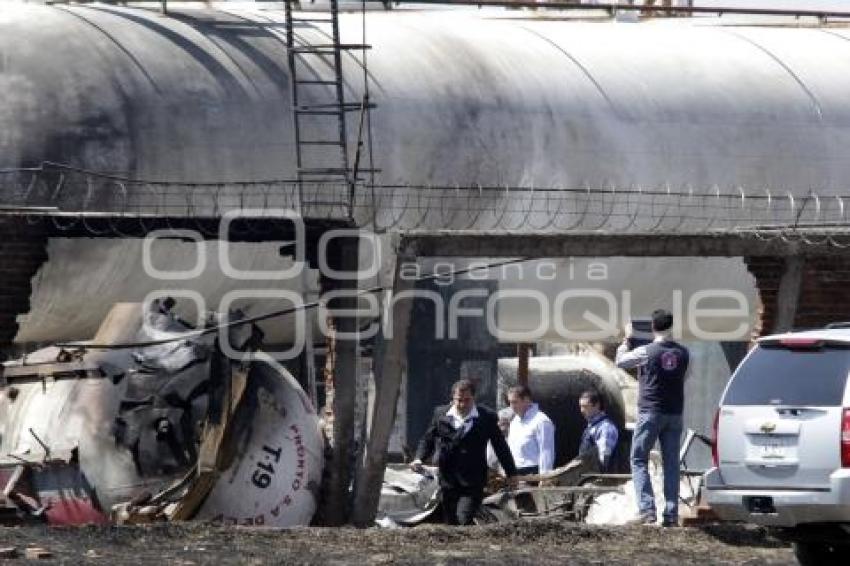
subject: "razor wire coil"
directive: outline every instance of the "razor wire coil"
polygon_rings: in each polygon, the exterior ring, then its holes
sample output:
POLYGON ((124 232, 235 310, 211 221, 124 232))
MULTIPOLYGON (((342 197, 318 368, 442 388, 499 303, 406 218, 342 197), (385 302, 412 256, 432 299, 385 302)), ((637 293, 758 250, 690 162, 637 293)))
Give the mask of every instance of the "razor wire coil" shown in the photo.
MULTIPOLYGON (((46 162, 40 167, 0 171, 0 194, 5 202, 3 213, 23 216, 31 223, 48 217, 58 232, 81 228, 97 236, 109 230, 119 236, 128 236, 126 221, 121 229, 119 220, 135 221, 144 234, 157 219, 169 227, 190 221, 207 237, 217 236, 204 220, 220 218, 230 211, 250 209, 286 209, 313 220, 352 220, 357 227, 379 233, 391 231, 495 231, 525 233, 583 232, 657 234, 733 232, 763 238, 789 238, 810 246, 850 247, 850 192, 808 190, 804 193, 763 187, 696 187, 692 185, 623 186, 607 181, 575 187, 462 184, 442 185, 393 184, 357 185, 352 202, 348 183, 327 180, 299 181, 291 179, 221 182, 184 182, 137 180, 46 162), (93 222, 104 218, 106 226, 93 222)), ((265 228, 247 223, 246 229, 257 234, 265 228)))

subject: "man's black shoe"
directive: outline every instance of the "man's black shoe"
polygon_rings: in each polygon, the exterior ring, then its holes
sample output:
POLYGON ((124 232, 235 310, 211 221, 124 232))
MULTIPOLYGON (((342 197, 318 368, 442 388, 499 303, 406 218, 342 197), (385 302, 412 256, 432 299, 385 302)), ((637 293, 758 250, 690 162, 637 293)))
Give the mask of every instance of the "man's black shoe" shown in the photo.
POLYGON ((662 527, 668 528, 679 527, 679 524, 677 520, 674 520, 664 519, 661 524, 662 527))

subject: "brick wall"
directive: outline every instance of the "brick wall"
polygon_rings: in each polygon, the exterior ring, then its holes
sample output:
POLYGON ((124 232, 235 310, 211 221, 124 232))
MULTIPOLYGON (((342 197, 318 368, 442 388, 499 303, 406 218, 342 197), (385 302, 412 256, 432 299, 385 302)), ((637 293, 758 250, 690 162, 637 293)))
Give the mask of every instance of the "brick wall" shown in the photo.
MULTIPOLYGON (((798 305, 793 326, 798 329, 822 327, 831 322, 850 321, 850 252, 844 256, 812 256, 806 258, 803 272, 798 305)), ((777 304, 777 294, 784 267, 784 259, 777 257, 749 257, 744 259, 749 270, 756 278, 763 309, 761 316, 761 327, 756 329, 757 335, 771 334, 774 327, 777 304)))
POLYGON ((24 220, 12 218, 0 218, 0 360, 4 357, 3 352, 9 350, 12 341, 17 332, 17 315, 28 313, 30 308, 31 282, 32 278, 46 259, 46 238, 39 225, 32 226, 24 220))

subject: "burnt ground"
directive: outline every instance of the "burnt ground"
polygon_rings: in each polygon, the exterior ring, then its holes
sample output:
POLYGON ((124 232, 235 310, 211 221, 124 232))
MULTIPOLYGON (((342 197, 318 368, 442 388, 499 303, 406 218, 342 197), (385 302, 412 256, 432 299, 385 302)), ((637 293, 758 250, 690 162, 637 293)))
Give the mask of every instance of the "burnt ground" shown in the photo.
POLYGON ((269 563, 304 564, 442 564, 465 563, 512 564, 702 564, 732 563, 739 564, 794 564, 791 548, 759 528, 739 525, 709 525, 698 528, 663 529, 659 527, 602 527, 548 520, 462 528, 433 525, 393 530, 339 528, 302 528, 290 530, 214 526, 200 523, 167 524, 143 526, 110 527, 49 528, 40 526, 18 527, 0 527, 0 547, 15 547, 21 557, 28 546, 37 546, 51 551, 54 562, 111 564, 166 563, 170 564, 269 563))

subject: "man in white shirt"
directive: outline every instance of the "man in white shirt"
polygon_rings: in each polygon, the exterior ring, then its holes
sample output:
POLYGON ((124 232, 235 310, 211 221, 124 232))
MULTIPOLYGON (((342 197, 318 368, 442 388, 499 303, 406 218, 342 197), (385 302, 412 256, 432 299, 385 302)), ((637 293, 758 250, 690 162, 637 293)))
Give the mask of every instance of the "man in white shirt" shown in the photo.
POLYGON ((508 394, 508 402, 515 415, 510 424, 507 441, 516 465, 518 475, 539 474, 550 472, 554 468, 555 454, 554 443, 555 429, 553 423, 538 407, 532 400, 531 392, 527 386, 519 385, 510 388, 508 394))

